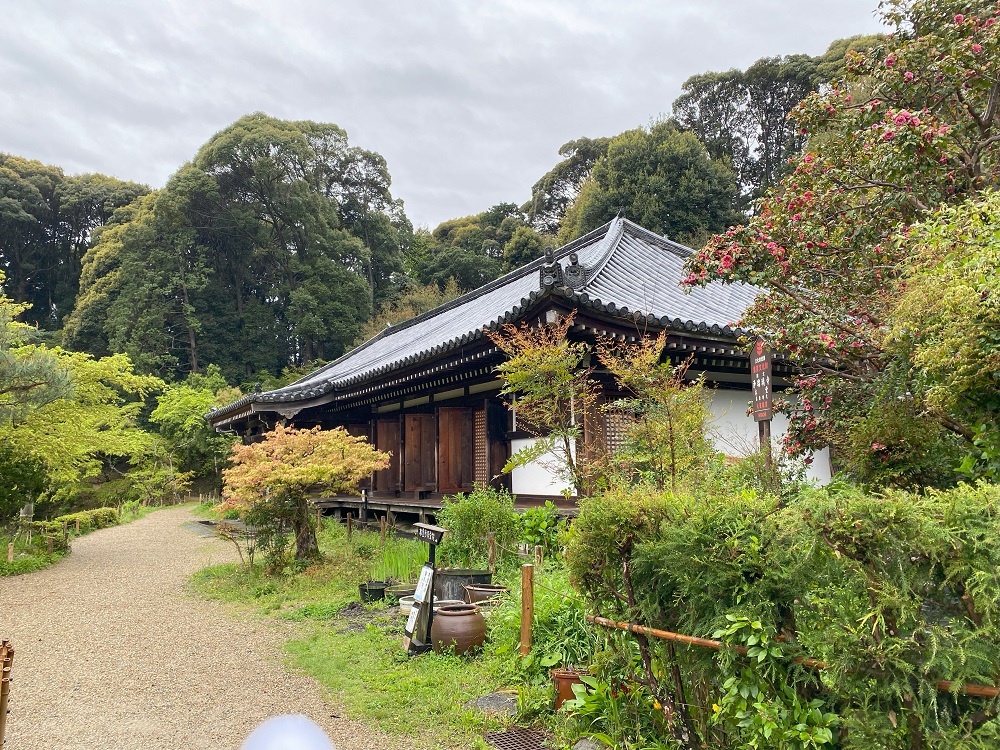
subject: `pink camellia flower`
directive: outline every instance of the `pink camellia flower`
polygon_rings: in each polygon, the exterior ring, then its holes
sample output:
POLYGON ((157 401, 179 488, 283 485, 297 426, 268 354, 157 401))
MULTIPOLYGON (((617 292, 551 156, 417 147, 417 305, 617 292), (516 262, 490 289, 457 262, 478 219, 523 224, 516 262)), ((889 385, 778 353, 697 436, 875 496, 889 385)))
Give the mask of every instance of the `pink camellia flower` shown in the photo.
POLYGON ((982 47, 979 43, 971 45, 971 50, 972 48, 973 53, 978 54, 982 51, 982 47))
POLYGON ((894 55, 891 55, 886 58, 885 63, 885 67, 892 67, 896 64, 896 59, 894 55))
POLYGON ((889 141, 893 139, 896 133, 892 130, 888 130, 884 132, 882 137, 883 141, 889 141))
POLYGON ((899 113, 893 118, 893 122, 897 125, 903 126, 907 124, 909 120, 909 113, 905 111, 899 113))
POLYGON ((964 18, 963 14, 959 14, 955 15, 954 20, 956 24, 960 24, 964 22, 964 18))
POLYGON ((910 71, 906 71, 904 74, 904 80, 908 82, 912 81, 914 78, 914 74, 910 71))

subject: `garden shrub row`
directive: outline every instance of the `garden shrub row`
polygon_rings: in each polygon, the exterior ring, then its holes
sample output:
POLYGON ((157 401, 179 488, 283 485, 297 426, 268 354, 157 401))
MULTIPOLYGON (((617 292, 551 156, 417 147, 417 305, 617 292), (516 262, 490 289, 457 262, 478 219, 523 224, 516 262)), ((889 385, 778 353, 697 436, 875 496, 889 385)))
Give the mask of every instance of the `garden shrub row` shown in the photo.
POLYGON ((62 534, 63 525, 67 524, 71 530, 75 531, 77 519, 80 523, 80 534, 120 524, 121 520, 119 509, 112 507, 102 507, 97 509, 86 510, 60 516, 50 520, 33 522, 33 528, 44 534, 62 534))
POLYGON ((933 748, 968 749, 1000 746, 996 700, 966 695, 957 686, 968 684, 997 685, 1000 675, 1000 487, 983 484, 925 493, 889 492, 875 496, 845 485, 806 491, 787 501, 750 493, 726 497, 683 497, 634 488, 583 500, 566 555, 571 572, 601 615, 724 642, 747 649, 746 655, 641 638, 632 676, 645 684, 650 704, 663 707, 671 739, 682 747, 742 748, 747 747, 933 748), (826 664, 822 671, 801 665, 795 657, 812 657, 826 664), (940 690, 942 680, 954 684, 951 691, 940 690))

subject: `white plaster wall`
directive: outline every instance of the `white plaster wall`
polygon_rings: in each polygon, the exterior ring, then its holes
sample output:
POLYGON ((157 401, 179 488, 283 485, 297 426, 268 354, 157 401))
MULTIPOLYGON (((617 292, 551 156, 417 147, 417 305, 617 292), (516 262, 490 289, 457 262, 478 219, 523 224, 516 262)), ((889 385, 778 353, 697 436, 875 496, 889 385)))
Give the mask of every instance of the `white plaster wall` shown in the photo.
MULTIPOLYGON (((548 453, 528 465, 515 468, 512 473, 512 494, 541 495, 550 495, 555 496, 563 494, 564 490, 569 488, 567 484, 559 479, 545 464, 552 464, 559 461, 553 454, 548 453)), ((512 439, 511 444, 512 453, 516 453, 521 450, 535 444, 536 438, 512 439)))
MULTIPOLYGON (((751 397, 748 391, 717 389, 712 394, 710 409, 714 419, 714 425, 712 437, 716 447, 720 452, 730 456, 744 456, 758 449, 758 425, 746 412, 751 397)), ((830 481, 832 474, 828 447, 812 454, 812 463, 807 466, 807 477, 818 484, 825 484, 830 481)), ((781 439, 787 430, 788 424, 787 417, 777 413, 771 423, 772 444, 779 449, 781 439)))

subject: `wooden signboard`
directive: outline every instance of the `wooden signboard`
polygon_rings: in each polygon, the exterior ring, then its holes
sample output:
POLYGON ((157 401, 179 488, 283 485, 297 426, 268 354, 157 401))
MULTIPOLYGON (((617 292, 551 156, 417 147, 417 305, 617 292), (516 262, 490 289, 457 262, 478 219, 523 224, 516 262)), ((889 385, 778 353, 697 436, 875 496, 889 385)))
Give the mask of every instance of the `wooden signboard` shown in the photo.
POLYGON ((434 564, 426 563, 422 568, 414 596, 414 603, 412 607, 404 629, 403 647, 410 653, 419 653, 427 650, 430 646, 430 630, 433 607, 433 592, 434 564))
POLYGON ((752 392, 753 396, 753 404, 752 408, 754 420, 758 422, 771 420, 773 415, 772 372, 770 351, 765 348, 763 339, 758 338, 753 347, 750 358, 752 392))

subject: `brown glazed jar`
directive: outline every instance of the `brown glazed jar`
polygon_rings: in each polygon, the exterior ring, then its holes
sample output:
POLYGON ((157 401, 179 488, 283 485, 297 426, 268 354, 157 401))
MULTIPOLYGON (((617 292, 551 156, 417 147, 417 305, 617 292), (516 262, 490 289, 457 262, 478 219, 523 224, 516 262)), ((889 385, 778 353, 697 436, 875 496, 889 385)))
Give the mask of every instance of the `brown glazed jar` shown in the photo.
POLYGON ((453 647, 456 654, 463 655, 479 648, 485 643, 486 627, 485 621, 478 607, 472 604, 454 604, 435 609, 431 630, 431 640, 434 651, 439 653, 453 647))

